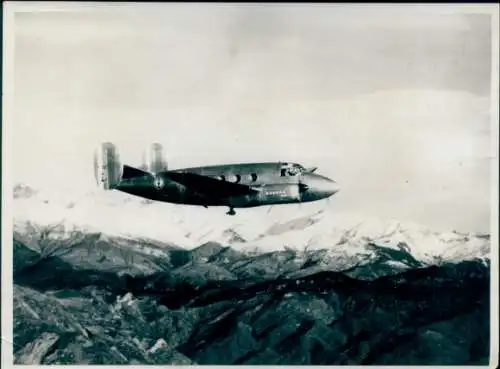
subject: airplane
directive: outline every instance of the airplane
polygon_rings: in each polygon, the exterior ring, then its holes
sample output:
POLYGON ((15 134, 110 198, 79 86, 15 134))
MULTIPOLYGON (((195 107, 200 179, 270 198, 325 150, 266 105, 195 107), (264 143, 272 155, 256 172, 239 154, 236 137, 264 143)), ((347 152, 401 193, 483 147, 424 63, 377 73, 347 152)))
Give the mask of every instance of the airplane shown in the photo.
POLYGON ((340 190, 338 183, 331 179, 316 173, 317 167, 307 168, 300 164, 291 162, 265 162, 212 165, 169 170, 163 152, 161 144, 155 143, 151 145, 143 158, 143 164, 138 168, 127 165, 121 165, 117 148, 112 142, 105 142, 94 154, 94 174, 99 186, 105 190, 116 190, 150 200, 178 204, 202 206, 206 208, 213 206, 222 206, 230 208, 226 215, 236 215, 235 208, 248 208, 269 205, 275 205, 311 202, 329 198, 340 190))

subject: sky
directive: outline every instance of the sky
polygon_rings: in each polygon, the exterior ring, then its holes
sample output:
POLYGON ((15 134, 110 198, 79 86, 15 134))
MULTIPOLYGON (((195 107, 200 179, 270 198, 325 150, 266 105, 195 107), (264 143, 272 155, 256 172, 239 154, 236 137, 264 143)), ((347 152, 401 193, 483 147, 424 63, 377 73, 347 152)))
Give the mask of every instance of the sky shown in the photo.
POLYGON ((124 163, 139 164, 142 150, 151 142, 162 143, 170 168, 236 162, 269 161, 295 161, 307 166, 319 166, 318 172, 336 180, 342 189, 331 201, 338 211, 352 211, 385 217, 411 219, 434 227, 487 231, 490 223, 490 171, 492 156, 490 148, 491 22, 488 14, 465 14, 439 8, 344 7, 339 5, 216 5, 152 3, 109 6, 88 5, 69 11, 22 12, 15 13, 12 136, 14 181, 38 187, 90 189, 95 186, 92 165, 93 150, 103 141, 113 141, 118 147, 124 163))

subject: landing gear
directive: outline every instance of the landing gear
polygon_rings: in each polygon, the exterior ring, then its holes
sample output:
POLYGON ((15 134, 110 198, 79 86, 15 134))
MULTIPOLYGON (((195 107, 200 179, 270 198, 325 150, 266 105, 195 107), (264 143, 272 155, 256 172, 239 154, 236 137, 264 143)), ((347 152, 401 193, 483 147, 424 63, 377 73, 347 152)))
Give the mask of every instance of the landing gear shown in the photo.
POLYGON ((234 216, 236 213, 233 207, 230 207, 229 211, 225 214, 229 215, 234 216))

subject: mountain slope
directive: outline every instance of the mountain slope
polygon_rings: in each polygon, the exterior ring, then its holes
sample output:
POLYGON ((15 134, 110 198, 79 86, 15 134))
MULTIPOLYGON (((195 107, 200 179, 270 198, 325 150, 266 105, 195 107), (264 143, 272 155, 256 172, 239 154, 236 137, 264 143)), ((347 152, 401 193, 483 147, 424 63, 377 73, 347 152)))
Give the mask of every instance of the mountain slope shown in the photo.
MULTIPOLYGON (((46 340, 48 332, 54 335, 52 347, 38 354, 40 363, 69 363, 110 364, 127 363, 272 364, 477 364, 487 362, 489 342, 489 266, 478 260, 417 269, 368 281, 349 277, 342 273, 327 271, 296 278, 212 279, 193 281, 165 272, 133 277, 112 271, 80 269, 53 257, 24 273, 22 269, 15 274, 14 328, 17 362, 29 362, 24 353, 34 346, 33 339, 46 340), (442 355, 443 346, 448 354, 442 355)), ((18 243, 15 258, 24 246, 18 243)))

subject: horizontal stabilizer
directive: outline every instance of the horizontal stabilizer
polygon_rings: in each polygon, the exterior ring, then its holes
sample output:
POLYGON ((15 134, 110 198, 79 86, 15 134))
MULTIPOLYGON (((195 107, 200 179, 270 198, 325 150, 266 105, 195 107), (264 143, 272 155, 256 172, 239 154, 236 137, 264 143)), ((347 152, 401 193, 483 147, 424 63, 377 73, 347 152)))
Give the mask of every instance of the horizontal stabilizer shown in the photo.
POLYGON ((141 177, 151 174, 137 168, 126 165, 123 165, 123 168, 122 179, 127 179, 132 178, 141 177))

